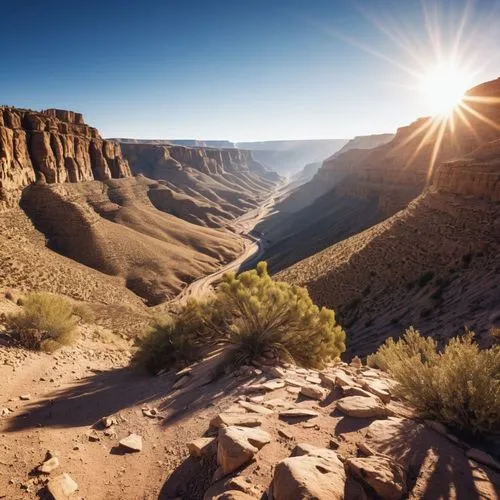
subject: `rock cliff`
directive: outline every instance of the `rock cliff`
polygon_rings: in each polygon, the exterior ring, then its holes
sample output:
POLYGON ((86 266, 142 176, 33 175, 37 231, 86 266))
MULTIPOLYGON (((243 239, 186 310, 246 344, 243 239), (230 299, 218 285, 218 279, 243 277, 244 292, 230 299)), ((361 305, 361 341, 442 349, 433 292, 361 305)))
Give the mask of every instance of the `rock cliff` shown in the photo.
POLYGON ((152 202, 162 210, 182 217, 189 221, 212 227, 224 225, 247 210, 255 207, 268 196, 280 178, 276 173, 270 171, 253 159, 251 152, 237 149, 221 149, 180 146, 158 141, 121 142, 123 153, 129 162, 134 174, 142 174, 152 179, 157 179, 162 186, 162 192, 153 193, 152 202), (156 197, 161 193, 161 201, 156 197))
POLYGON ((0 107, 0 208, 12 207, 19 198, 20 190, 37 179, 50 183, 74 182, 127 177, 131 175, 127 161, 123 159, 119 143, 103 140, 96 129, 85 124, 81 114, 70 111, 51 109, 39 112, 9 107, 0 107))

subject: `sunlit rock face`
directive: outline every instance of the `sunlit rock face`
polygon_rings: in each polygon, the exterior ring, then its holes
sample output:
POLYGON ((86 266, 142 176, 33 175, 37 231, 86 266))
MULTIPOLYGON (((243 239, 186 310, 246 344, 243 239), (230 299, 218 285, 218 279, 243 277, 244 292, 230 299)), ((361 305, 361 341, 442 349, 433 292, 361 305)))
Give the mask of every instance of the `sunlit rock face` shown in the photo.
POLYGON ((119 143, 103 140, 96 129, 85 124, 82 115, 71 111, 51 109, 39 112, 9 107, 0 107, 0 207, 12 206, 18 200, 20 190, 37 179, 42 182, 53 183, 75 182, 127 177, 131 175, 127 161, 123 159, 119 143))

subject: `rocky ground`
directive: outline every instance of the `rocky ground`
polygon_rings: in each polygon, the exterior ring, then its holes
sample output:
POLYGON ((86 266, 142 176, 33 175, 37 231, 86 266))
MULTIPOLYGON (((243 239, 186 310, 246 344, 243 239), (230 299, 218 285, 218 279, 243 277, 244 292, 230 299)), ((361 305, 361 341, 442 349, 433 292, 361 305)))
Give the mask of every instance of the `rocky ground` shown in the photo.
MULTIPOLYGON (((352 499, 442 498, 493 499, 500 495, 500 466, 493 458, 464 444, 438 423, 419 421, 408 407, 391 396, 392 381, 381 372, 364 367, 355 361, 350 365, 338 364, 320 372, 295 367, 247 366, 217 378, 214 374, 216 356, 183 370, 152 377, 128 366, 134 345, 125 335, 118 336, 100 325, 83 326, 77 345, 63 348, 53 355, 31 352, 11 345, 4 334, 0 344, 0 498, 17 499, 37 498, 112 499, 253 499, 341 498, 352 499)), ((10 301, 1 301, 0 313, 13 312, 17 306, 10 301)))

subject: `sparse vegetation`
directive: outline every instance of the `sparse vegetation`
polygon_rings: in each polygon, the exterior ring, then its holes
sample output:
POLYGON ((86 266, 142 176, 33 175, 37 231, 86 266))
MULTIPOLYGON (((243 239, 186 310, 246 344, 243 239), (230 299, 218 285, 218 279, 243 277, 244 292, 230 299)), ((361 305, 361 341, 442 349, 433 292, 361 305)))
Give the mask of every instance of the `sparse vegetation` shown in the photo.
POLYGON ((236 365, 250 363, 264 355, 274 355, 284 359, 292 359, 299 365, 310 367, 321 367, 329 360, 338 357, 345 349, 345 332, 336 324, 334 311, 324 308, 320 309, 313 304, 306 289, 273 280, 268 274, 266 263, 260 262, 257 269, 240 274, 226 273, 213 299, 203 302, 191 299, 174 319, 161 326, 155 325, 142 342, 139 356, 153 372, 183 361, 191 361, 199 357, 208 349, 217 346, 225 346, 225 361, 236 365))
POLYGON ((475 342, 473 332, 467 332, 464 336, 451 339, 441 354, 438 352, 435 340, 423 337, 411 327, 398 342, 390 339, 373 355, 369 357, 368 364, 388 371, 398 383, 395 392, 407 400, 425 417, 439 420, 451 427, 472 434, 500 433, 500 346, 495 346, 489 349, 481 350, 475 342))
POLYGON ((30 349, 52 352, 64 345, 67 345, 75 341, 78 319, 74 314, 74 307, 63 297, 46 293, 30 293, 23 302, 23 311, 18 314, 9 316, 6 321, 13 337, 17 339, 21 344, 30 349))

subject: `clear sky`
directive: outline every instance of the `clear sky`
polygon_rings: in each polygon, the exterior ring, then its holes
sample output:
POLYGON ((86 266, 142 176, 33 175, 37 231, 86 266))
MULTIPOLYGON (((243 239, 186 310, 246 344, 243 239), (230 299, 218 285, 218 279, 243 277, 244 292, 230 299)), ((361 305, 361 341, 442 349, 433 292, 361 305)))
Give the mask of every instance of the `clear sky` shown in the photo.
POLYGON ((458 37, 457 61, 473 84, 500 76, 500 0, 449 1, 379 0, 228 0, 143 0, 139 1, 87 0, 26 0, 3 2, 0 17, 0 103, 35 109, 55 107, 79 111, 107 137, 227 139, 233 141, 324 138, 346 138, 362 134, 389 132, 429 112, 428 104, 416 87, 416 76, 432 65, 437 57, 447 60, 458 37))

